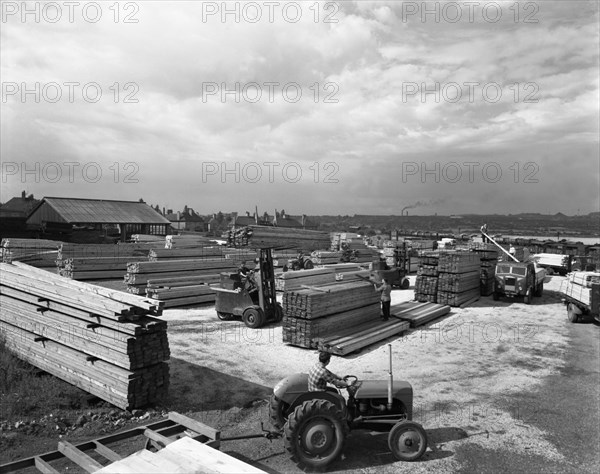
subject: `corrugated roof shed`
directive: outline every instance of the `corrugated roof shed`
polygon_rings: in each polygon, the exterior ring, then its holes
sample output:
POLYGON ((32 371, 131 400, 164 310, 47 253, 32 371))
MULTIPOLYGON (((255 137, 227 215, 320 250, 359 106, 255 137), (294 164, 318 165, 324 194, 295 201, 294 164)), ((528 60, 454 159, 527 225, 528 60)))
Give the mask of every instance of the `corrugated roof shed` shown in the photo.
POLYGON ((75 224, 79 223, 126 224, 170 224, 168 220, 147 204, 143 202, 70 198, 50 197, 44 197, 40 202, 31 212, 28 220, 35 220, 35 213, 55 214, 64 222, 75 224), (44 207, 48 211, 55 212, 44 212, 44 207))

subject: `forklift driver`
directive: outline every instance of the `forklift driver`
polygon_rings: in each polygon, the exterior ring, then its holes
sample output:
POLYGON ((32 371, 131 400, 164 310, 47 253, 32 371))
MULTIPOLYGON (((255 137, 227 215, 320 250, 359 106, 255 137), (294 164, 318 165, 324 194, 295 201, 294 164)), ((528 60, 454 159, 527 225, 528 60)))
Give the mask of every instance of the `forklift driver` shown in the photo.
POLYGON ((259 299, 258 296, 258 284, 255 278, 255 272, 251 270, 247 274, 247 276, 245 281, 244 286, 254 303, 258 304, 259 299))
POLYGON ((319 361, 310 369, 309 374, 308 387, 309 391, 323 391, 327 390, 327 384, 328 382, 335 385, 336 387, 341 388, 348 387, 348 383, 338 376, 329 371, 326 367, 329 363, 331 358, 331 354, 324 352, 319 352, 319 361))

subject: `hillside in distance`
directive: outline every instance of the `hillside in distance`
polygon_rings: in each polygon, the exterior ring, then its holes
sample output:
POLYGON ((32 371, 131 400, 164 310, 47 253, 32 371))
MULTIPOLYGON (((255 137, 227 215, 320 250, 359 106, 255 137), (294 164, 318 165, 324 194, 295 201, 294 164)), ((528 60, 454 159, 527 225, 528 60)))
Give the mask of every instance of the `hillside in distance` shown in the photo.
POLYGON ((318 223, 321 230, 358 230, 364 232, 370 229, 387 233, 394 230, 405 231, 422 231, 457 234, 465 234, 478 233, 481 226, 487 223, 489 233, 493 234, 546 236, 556 238, 557 234, 566 237, 593 237, 600 236, 600 211, 585 215, 575 216, 567 216, 561 213, 546 215, 535 213, 529 213, 502 215, 475 215, 471 214, 447 216, 435 215, 422 216, 416 215, 394 216, 355 215, 351 216, 310 216, 311 220, 318 223))

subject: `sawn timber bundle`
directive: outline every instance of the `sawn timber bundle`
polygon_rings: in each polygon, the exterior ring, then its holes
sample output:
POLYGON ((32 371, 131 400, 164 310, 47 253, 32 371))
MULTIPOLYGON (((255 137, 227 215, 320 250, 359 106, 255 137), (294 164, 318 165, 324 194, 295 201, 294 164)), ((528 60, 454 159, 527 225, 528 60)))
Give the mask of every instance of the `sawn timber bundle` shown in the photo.
POLYGON ((228 246, 235 247, 268 248, 281 249, 296 249, 311 252, 315 250, 328 250, 331 245, 331 241, 329 233, 325 232, 298 228, 281 228, 273 226, 252 225, 231 229, 228 234, 228 246))
POLYGON ((75 281, 19 263, 13 264, 1 263, 0 268, 0 301, 3 309, 0 315, 0 330, 9 349, 31 364, 123 409, 139 408, 164 399, 168 394, 169 374, 167 361, 170 355, 165 322, 153 317, 162 314, 162 304, 158 301, 75 281))

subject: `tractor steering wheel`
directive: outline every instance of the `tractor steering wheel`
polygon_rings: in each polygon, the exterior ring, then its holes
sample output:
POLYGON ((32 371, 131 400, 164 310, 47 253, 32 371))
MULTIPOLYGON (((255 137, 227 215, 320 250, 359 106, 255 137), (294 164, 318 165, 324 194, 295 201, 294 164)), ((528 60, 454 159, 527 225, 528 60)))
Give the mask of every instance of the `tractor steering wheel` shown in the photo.
POLYGON ((358 379, 356 376, 352 375, 347 375, 343 377, 343 380, 351 386, 355 384, 358 380, 358 379))

